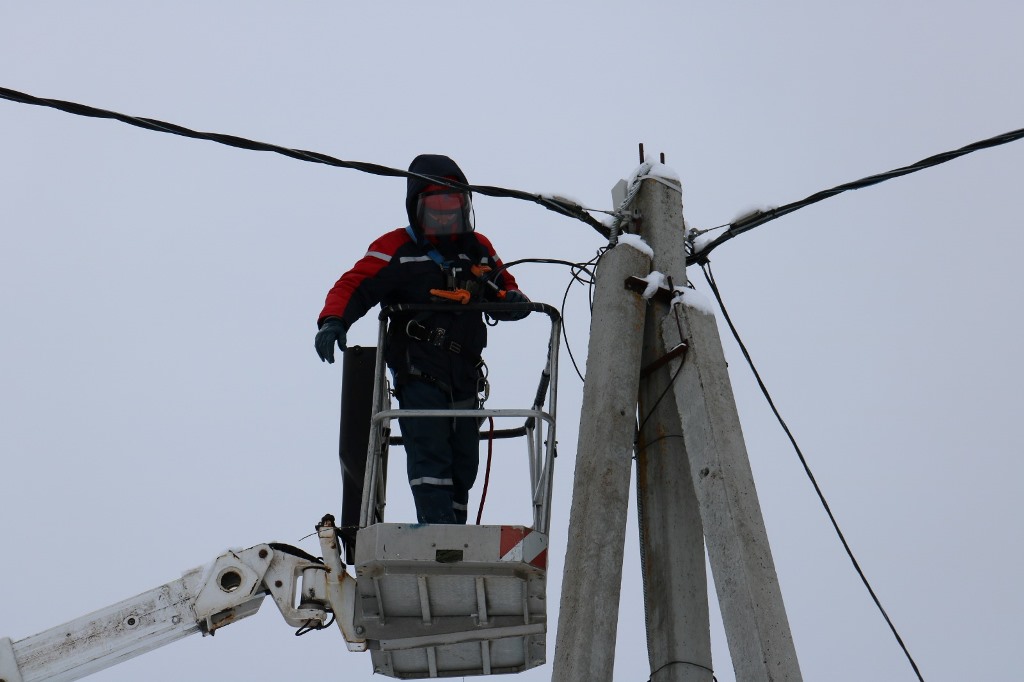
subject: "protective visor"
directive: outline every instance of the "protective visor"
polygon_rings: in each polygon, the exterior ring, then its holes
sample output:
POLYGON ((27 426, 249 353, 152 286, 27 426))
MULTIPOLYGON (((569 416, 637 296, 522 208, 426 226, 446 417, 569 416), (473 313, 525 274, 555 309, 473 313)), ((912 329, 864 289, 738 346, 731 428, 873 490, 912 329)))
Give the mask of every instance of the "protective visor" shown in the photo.
POLYGON ((474 215, 470 194, 446 188, 422 193, 417 199, 417 220, 426 235, 435 236, 457 235, 474 231, 474 215))

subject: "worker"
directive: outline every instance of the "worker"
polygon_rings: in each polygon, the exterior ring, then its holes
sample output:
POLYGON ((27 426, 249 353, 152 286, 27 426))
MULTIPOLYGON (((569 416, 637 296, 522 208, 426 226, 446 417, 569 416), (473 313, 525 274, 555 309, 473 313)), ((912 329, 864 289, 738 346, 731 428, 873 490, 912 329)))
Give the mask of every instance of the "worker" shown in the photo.
MULTIPOLYGON (((477 409, 487 384, 481 355, 486 343, 487 326, 480 312, 458 312, 463 301, 529 303, 511 274, 504 269, 488 238, 474 230, 474 215, 470 193, 430 181, 442 178, 468 185, 466 177, 455 161, 443 155, 419 155, 409 165, 406 200, 409 225, 384 234, 371 244, 366 254, 330 290, 318 319, 315 347, 321 360, 333 364, 335 344, 344 351, 350 326, 375 305, 443 303, 447 308, 436 312, 409 312, 396 315, 389 321, 384 358, 391 372, 400 409, 477 409)), ((420 523, 467 523, 469 493, 479 468, 479 420, 475 418, 403 418, 399 422, 407 455, 407 471, 420 523)), ((517 320, 529 314, 527 310, 487 313, 493 320, 517 320)))

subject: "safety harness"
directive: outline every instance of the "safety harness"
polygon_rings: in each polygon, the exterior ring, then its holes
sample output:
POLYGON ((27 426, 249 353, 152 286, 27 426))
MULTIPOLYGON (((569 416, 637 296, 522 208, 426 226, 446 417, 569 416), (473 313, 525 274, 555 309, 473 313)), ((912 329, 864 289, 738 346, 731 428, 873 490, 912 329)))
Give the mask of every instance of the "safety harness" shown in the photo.
MULTIPOLYGON (((437 248, 427 242, 420 241, 411 226, 406 226, 406 230, 413 242, 425 247, 426 254, 445 272, 447 289, 430 289, 431 296, 439 302, 455 303, 464 305, 482 298, 482 287, 489 286, 499 299, 504 298, 506 292, 486 276, 492 270, 489 266, 474 264, 470 266, 468 274, 464 266, 457 266, 455 262, 444 258, 437 248)), ((423 324, 430 317, 430 313, 422 313, 407 322, 404 331, 410 339, 430 344, 456 354, 462 353, 462 344, 447 338, 448 332, 445 328, 439 327, 431 328, 423 324)))
MULTIPOLYGON (((424 247, 426 253, 442 270, 446 277, 447 289, 431 289, 430 294, 438 302, 465 304, 482 298, 482 286, 487 283, 496 291, 499 298, 503 298, 505 292, 485 277, 492 270, 487 266, 475 264, 470 266, 467 278, 466 268, 444 258, 437 248, 427 242, 420 241, 410 225, 406 230, 413 242, 424 247)), ((431 327, 424 324, 432 316, 431 312, 422 312, 407 321, 403 331, 408 338, 417 342, 426 343, 457 355, 462 354, 463 348, 460 342, 450 339, 448 330, 443 327, 431 327)), ((481 406, 489 393, 486 366, 481 358, 477 358, 477 369, 479 377, 477 383, 478 401, 481 406)), ((432 383, 449 392, 451 388, 436 378, 422 372, 407 358, 405 365, 408 376, 432 383)))

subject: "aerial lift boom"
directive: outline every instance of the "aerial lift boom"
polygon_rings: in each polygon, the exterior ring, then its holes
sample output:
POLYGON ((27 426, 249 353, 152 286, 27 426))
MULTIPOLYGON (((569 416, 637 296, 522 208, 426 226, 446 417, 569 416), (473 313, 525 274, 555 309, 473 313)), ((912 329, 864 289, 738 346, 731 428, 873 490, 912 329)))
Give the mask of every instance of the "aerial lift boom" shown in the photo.
POLYGON ((316 525, 322 559, 288 545, 273 542, 225 552, 209 564, 185 572, 181 578, 95 612, 21 640, 0 637, 0 682, 69 682, 200 632, 205 636, 257 612, 268 594, 286 622, 301 633, 337 624, 350 651, 370 651, 374 672, 399 678, 445 677, 520 672, 545 661, 547 551, 555 444, 555 406, 560 315, 546 303, 464 304, 459 310, 473 314, 498 310, 545 313, 551 320, 546 359, 531 409, 391 410, 383 359, 384 337, 389 314, 424 310, 430 306, 394 306, 381 314, 381 338, 369 384, 356 391, 368 410, 350 428, 370 431, 360 486, 346 491, 341 530, 329 514, 316 525), (390 423, 401 416, 523 419, 523 427, 491 432, 484 438, 526 438, 530 480, 529 497, 533 526, 385 524, 387 449, 402 444, 402 437, 392 436, 390 423), (346 561, 354 565, 355 577, 346 571, 346 561))
POLYGON ((257 613, 265 597, 270 595, 287 624, 301 630, 321 629, 330 625, 329 613, 333 615, 350 651, 365 651, 366 644, 354 627, 355 579, 346 572, 340 556, 340 545, 333 517, 326 515, 317 528, 324 559, 320 560, 291 546, 274 543, 256 545, 247 549, 226 551, 209 564, 186 571, 181 578, 136 596, 35 635, 16 641, 0 637, 0 682, 72 681, 158 648, 192 634, 212 635, 220 628, 257 613))

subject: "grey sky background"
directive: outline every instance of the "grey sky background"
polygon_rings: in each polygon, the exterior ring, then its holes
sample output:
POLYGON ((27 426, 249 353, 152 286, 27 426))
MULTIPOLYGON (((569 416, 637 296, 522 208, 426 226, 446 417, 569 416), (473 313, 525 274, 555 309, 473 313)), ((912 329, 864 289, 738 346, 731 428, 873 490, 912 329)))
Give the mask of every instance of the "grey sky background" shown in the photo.
MULTIPOLYGON (((419 152, 451 154, 474 183, 565 194, 596 208, 611 209, 610 187, 637 167, 637 143, 662 153, 683 181, 686 222, 701 228, 1024 126, 1022 5, 1009 2, 720 3, 697 9, 685 3, 205 3, 186 0, 163 6, 125 2, 5 3, 0 10, 0 86, 193 127, 402 168, 419 152)), ((320 553, 309 534, 322 515, 341 508, 336 451, 340 367, 322 365, 313 351, 314 322, 328 288, 379 233, 405 224, 403 182, 1 101, 0 382, 0 632, 17 640, 161 584, 231 548, 276 540, 320 553)), ((928 681, 1020 680, 1022 520, 1020 253, 1024 245, 1019 208, 1024 143, 1018 142, 819 203, 720 246, 711 260, 728 308, 868 575, 928 681)), ((783 434, 722 323, 744 434, 805 680, 914 680, 911 669, 856 576, 783 434)), ((190 638, 94 676, 94 680, 371 679, 369 656, 348 653, 336 630, 295 638, 268 601, 260 614, 207 638, 190 638)), ((590 227, 523 202, 479 197, 476 222, 506 261, 529 257, 588 260, 603 243, 590 227)), ((548 660, 552 660, 582 387, 563 348, 556 492, 550 554, 548 660)), ((489 353, 496 406, 526 406, 537 384, 543 324, 527 321, 494 329, 489 353)), ((635 517, 630 518, 614 678, 639 682, 648 679, 635 517)), ((519 449, 500 449, 484 522, 526 521, 519 449)), ((514 272, 532 298, 558 304, 570 278, 565 267, 524 265, 514 272)), ((564 313, 576 358, 584 359, 589 321, 586 292, 575 286, 564 313)), ((734 679, 713 597, 714 666, 719 681, 734 679)), ((412 503, 398 471, 391 489, 389 519, 409 518, 412 503)), ((373 345, 377 328, 371 315, 352 330, 350 342, 373 345)), ((549 680, 551 662, 519 679, 549 680)))

